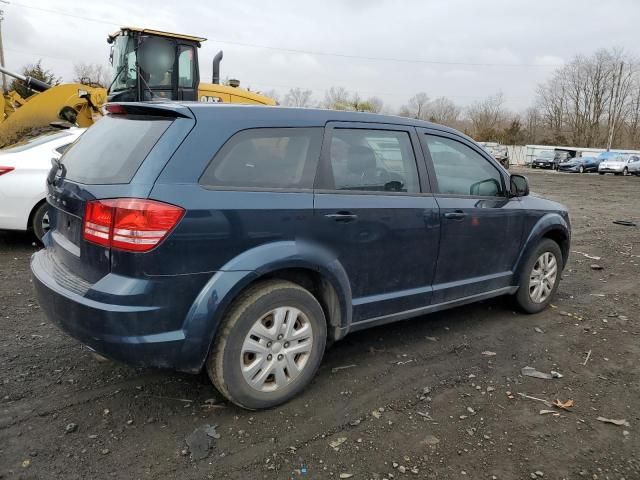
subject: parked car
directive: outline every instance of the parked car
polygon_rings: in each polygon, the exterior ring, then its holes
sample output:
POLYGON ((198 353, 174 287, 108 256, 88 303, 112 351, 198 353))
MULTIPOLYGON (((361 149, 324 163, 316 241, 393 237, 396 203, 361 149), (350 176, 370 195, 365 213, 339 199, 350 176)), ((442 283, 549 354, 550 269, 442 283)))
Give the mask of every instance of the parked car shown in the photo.
POLYGON ((531 164, 531 168, 546 168, 556 170, 559 168, 560 163, 564 162, 573 157, 568 152, 564 151, 559 151, 545 150, 536 155, 534 159, 531 164))
POLYGON ((46 315, 63 330, 101 354, 133 365, 164 367, 190 372, 205 370, 221 393, 236 404, 249 409, 267 408, 289 400, 309 384, 319 366, 327 343, 342 339, 351 332, 505 294, 512 295, 519 308, 530 313, 542 311, 554 297, 570 248, 570 224, 566 207, 531 194, 525 177, 509 173, 472 140, 453 129, 417 120, 356 112, 205 104, 111 104, 105 117, 86 132, 49 175, 50 232, 43 238, 47 247, 32 256, 31 266, 37 297, 46 315))
POLYGON ((49 228, 49 221, 45 199, 46 195, 46 178, 51 166, 51 158, 59 158, 64 152, 82 133, 86 129, 73 128, 66 130, 56 131, 17 143, 0 151, 0 229, 13 230, 32 231, 39 240, 49 228))
POLYGON ((629 172, 629 166, 630 160, 632 156, 623 154, 619 154, 610 158, 606 159, 599 164, 598 171, 599 175, 604 175, 606 173, 613 173, 616 175, 627 175, 629 172))
POLYGON ((628 162, 627 169, 628 167, 628 172, 629 174, 633 174, 637 176, 640 176, 640 156, 638 155, 631 155, 628 162))
POLYGON ((571 158, 564 162, 559 164, 558 171, 570 172, 584 173, 587 172, 597 172, 599 164, 602 161, 596 157, 577 157, 575 158, 571 158))

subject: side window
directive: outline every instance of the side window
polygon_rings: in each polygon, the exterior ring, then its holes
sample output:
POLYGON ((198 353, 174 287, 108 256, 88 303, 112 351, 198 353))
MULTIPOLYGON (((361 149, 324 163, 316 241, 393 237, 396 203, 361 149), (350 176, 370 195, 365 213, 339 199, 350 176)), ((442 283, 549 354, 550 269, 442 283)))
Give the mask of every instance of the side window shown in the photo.
POLYGON ((426 135, 427 144, 433 163, 438 184, 439 193, 458 195, 485 196, 504 196, 502 177, 497 169, 488 161, 478 153, 462 143, 452 139, 436 136, 426 135))
POLYGON ((55 151, 61 155, 71 146, 71 143, 67 143, 69 144, 65 144, 56 148, 55 151))
POLYGON ((178 61, 178 86, 185 88, 193 88, 194 78, 194 58, 193 47, 187 46, 180 46, 178 61))
POLYGON ((200 178, 200 185, 211 187, 281 188, 312 188, 321 145, 323 132, 323 128, 261 128, 241 131, 230 138, 215 156, 200 178))
POLYGON ((420 191, 416 162, 409 134, 401 131, 354 129, 337 129, 333 130, 330 146, 330 167, 327 180, 330 184, 323 187, 338 190, 399 192, 416 193, 420 191))

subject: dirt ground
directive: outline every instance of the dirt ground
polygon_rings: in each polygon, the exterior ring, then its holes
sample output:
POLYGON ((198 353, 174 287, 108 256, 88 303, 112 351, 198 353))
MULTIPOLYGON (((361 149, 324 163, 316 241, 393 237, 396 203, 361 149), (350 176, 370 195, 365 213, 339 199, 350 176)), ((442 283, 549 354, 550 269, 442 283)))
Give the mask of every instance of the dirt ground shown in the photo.
POLYGON ((89 351, 48 323, 36 304, 29 275, 29 257, 37 248, 27 234, 0 233, 0 478, 247 479, 401 479, 405 478, 452 479, 640 479, 640 228, 612 224, 614 219, 640 220, 640 178, 527 171, 533 190, 569 206, 573 224, 573 251, 603 257, 597 261, 573 252, 552 308, 533 317, 515 313, 507 299, 499 299, 352 334, 327 352, 315 382, 297 399, 271 411, 247 412, 221 401, 204 376, 190 376, 167 371, 143 370, 96 360, 89 351), (219 435, 205 460, 192 460, 184 440, 195 428, 216 424, 219 435), (520 375, 524 366, 564 375, 549 381, 520 375), (574 401, 567 412, 517 395, 521 393, 551 401, 574 401), (625 419, 630 426, 603 423, 596 418, 625 419))

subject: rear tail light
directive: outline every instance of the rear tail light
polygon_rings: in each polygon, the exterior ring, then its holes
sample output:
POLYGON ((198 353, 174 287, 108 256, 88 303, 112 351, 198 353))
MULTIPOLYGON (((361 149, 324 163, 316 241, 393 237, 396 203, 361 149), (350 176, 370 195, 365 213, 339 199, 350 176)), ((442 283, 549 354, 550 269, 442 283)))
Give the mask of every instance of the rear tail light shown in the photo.
POLYGON ((84 240, 109 248, 137 252, 145 252, 151 250, 161 242, 177 224, 184 214, 184 209, 176 206, 156 201, 130 198, 89 201, 86 205, 83 229, 84 240))
POLYGON ((14 170, 14 167, 2 166, 0 166, 0 176, 10 172, 14 170))

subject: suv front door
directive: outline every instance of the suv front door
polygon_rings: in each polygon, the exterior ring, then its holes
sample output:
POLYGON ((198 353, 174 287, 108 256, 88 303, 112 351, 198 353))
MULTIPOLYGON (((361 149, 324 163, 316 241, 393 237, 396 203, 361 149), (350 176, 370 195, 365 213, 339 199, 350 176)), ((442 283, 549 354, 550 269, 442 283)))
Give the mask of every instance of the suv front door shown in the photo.
POLYGON ((353 322, 382 322, 402 312, 429 306, 439 240, 439 221, 437 204, 429 189, 426 170, 415 129, 411 127, 350 122, 329 123, 326 128, 317 180, 315 186, 314 212, 318 238, 332 250, 347 272, 350 282, 353 307, 353 322))
POLYGON ((433 303, 448 302, 512 286, 513 271, 522 242, 523 222, 520 199, 509 197, 505 184, 509 176, 501 170, 497 163, 472 143, 455 135, 435 130, 418 129, 427 162, 432 189, 440 209, 441 228, 440 249, 433 286, 433 303))

